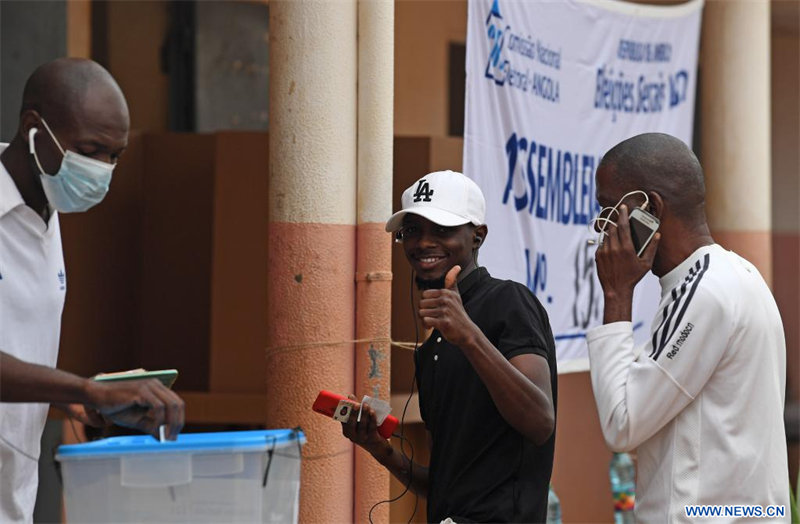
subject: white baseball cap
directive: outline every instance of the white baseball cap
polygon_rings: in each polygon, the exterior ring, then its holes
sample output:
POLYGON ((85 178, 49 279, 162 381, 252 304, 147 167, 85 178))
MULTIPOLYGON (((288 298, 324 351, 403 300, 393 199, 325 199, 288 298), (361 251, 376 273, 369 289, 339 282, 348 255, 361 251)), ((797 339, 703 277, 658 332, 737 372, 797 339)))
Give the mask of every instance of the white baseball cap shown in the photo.
POLYGON ((419 179, 402 194, 402 209, 391 216, 384 227, 387 232, 395 232, 401 228, 404 216, 408 213, 417 214, 441 226, 456 226, 470 223, 483 226, 485 218, 485 201, 482 191, 474 181, 460 173, 448 170, 430 173, 419 179))

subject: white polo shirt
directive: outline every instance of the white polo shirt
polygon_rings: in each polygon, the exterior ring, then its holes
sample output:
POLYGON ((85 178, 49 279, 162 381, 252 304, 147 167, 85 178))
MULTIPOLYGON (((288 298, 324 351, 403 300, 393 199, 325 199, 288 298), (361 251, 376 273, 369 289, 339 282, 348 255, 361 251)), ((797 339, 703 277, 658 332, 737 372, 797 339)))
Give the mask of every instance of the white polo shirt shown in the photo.
POLYGON ((651 338, 638 354, 634 349, 631 322, 616 322, 597 327, 587 334, 592 383, 604 437, 611 448, 619 451, 638 450, 635 520, 646 523, 694 522, 687 514, 687 506, 704 505, 720 506, 716 522, 750 521, 734 511, 733 505, 748 506, 747 511, 763 511, 762 515, 775 516, 767 506, 784 506, 784 518, 757 519, 761 522, 789 521, 789 487, 787 450, 783 416, 785 399, 786 349, 781 317, 771 292, 755 267, 744 259, 716 244, 702 247, 661 279, 662 295, 658 313, 652 324, 651 338))
MULTIPOLYGON (((28 362, 55 367, 57 359, 61 318, 66 293, 66 280, 58 216, 53 212, 47 225, 33 209, 25 204, 15 184, 4 165, 0 161, 0 350, 28 362)), ((0 491, 0 522, 31 522, 38 484, 38 460, 40 452, 40 441, 48 410, 48 403, 0 403, 0 477, 2 484, 0 491)), ((8 145, 0 144, 0 154, 8 145)))

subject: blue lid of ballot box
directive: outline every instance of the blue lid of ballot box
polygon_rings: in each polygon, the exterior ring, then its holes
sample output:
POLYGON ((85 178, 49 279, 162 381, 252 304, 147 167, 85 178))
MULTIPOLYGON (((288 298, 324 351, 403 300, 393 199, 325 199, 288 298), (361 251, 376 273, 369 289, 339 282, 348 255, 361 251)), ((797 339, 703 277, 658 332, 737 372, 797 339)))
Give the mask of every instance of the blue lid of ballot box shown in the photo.
POLYGON ((294 443, 299 446, 306 443, 305 435, 298 429, 279 429, 275 430, 263 430, 180 434, 176 440, 161 442, 149 435, 142 435, 114 437, 86 443, 59 446, 56 459, 96 458, 110 456, 158 453, 205 452, 215 453, 269 450, 274 447, 285 447, 294 443))

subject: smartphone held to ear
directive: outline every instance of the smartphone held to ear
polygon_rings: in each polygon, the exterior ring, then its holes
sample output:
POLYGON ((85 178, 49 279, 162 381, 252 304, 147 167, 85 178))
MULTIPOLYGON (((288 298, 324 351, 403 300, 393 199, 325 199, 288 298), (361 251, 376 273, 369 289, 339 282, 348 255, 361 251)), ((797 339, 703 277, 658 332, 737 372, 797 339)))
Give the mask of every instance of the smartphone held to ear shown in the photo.
POLYGON ((641 256, 644 251, 649 244, 658 229, 661 221, 646 211, 637 207, 632 210, 629 217, 630 230, 633 244, 637 256, 641 256))

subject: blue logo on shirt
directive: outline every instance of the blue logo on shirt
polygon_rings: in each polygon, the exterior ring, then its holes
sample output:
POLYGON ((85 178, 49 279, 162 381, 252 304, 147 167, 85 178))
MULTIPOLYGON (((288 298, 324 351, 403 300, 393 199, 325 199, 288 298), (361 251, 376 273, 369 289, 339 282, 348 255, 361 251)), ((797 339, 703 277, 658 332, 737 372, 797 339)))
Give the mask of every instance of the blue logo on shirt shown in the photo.
POLYGON ((57 275, 60 286, 60 290, 64 290, 65 288, 66 275, 65 274, 63 270, 63 269, 59 271, 57 275))

